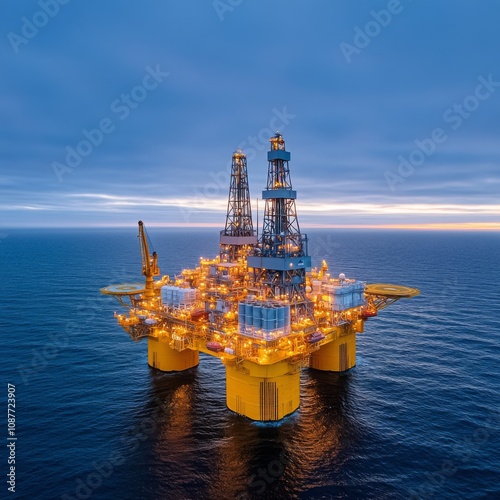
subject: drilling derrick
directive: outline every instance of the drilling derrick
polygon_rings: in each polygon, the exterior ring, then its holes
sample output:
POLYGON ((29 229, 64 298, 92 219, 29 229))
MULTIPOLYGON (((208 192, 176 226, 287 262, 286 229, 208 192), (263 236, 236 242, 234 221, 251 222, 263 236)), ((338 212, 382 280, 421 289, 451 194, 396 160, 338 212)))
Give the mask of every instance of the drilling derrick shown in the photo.
POLYGON ((263 286, 266 298, 284 300, 290 303, 292 320, 301 317, 313 317, 311 304, 306 297, 306 270, 311 267, 311 259, 307 254, 307 238, 305 234, 301 234, 297 217, 295 204, 296 192, 292 187, 289 167, 290 153, 285 150, 285 142, 280 133, 270 138, 271 148, 268 154, 268 175, 266 189, 262 192, 262 197, 265 201, 265 205, 262 235, 253 256, 248 258, 248 266, 254 269, 254 282, 263 286))
POLYGON ((246 257, 258 241, 253 227, 248 180, 246 155, 241 150, 237 150, 232 157, 232 162, 230 184, 225 228, 220 234, 220 262, 235 262, 242 258, 246 257))

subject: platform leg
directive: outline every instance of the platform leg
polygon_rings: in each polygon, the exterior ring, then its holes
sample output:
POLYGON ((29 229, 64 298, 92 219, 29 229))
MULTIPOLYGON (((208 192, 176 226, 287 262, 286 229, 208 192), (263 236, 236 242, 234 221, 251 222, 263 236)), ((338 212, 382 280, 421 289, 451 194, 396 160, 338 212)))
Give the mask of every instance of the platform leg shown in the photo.
POLYGON ((343 372, 355 366, 356 362, 356 333, 353 331, 341 336, 335 340, 320 347, 320 349, 312 353, 310 359, 310 367, 314 369, 325 371, 343 372))
POLYGON ((179 352, 171 348, 169 344, 171 340, 167 337, 163 338, 150 336, 148 339, 148 362, 149 366, 153 367, 165 372, 186 370, 199 364, 199 352, 194 350, 188 349, 179 352))
POLYGON ((229 409, 253 420, 262 421, 277 421, 292 413, 300 406, 300 371, 291 372, 289 363, 285 362, 267 366, 262 366, 246 361, 239 365, 226 366, 226 403, 229 409))

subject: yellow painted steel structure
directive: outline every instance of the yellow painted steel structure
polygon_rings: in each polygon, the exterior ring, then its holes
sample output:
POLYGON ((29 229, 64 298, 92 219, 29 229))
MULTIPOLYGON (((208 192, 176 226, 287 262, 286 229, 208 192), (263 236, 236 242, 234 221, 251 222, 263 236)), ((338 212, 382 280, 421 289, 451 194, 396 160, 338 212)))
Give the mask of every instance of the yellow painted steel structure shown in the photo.
POLYGON ((170 347, 171 339, 167 336, 163 336, 149 335, 148 340, 148 364, 152 367, 165 372, 176 371, 183 371, 196 366, 199 364, 199 352, 195 350, 184 350, 179 352, 170 347))
POLYGON ((153 368, 166 372, 187 370, 199 364, 199 352, 219 358, 226 368, 226 401, 228 409, 254 420, 265 421, 277 421, 295 411, 300 406, 300 371, 307 367, 323 371, 342 372, 350 369, 356 365, 356 335, 363 332, 367 311, 371 317, 379 310, 400 299, 413 297, 419 293, 417 289, 396 285, 381 284, 365 285, 365 305, 339 312, 332 311, 317 284, 338 285, 339 280, 330 277, 326 263, 319 269, 314 269, 307 275, 308 297, 314 306, 314 323, 308 318, 297 319, 287 334, 273 339, 262 338, 258 330, 244 334, 238 327, 237 304, 250 296, 258 303, 270 302, 258 295, 258 283, 251 282, 251 272, 244 259, 234 264, 222 263, 217 259, 209 260, 204 259, 196 269, 184 269, 175 279, 165 276, 146 285, 136 284, 112 285, 101 290, 103 294, 113 296, 128 308, 128 314, 115 314, 119 324, 136 340, 148 338, 148 364, 153 368), (189 304, 165 304, 162 300, 161 289, 169 286, 177 289, 196 290, 196 298, 189 304), (315 333, 318 338, 316 342, 313 337, 315 333))
POLYGON ((239 414, 244 415, 254 420, 267 421, 279 420, 296 410, 300 403, 300 371, 287 361, 278 362, 271 365, 261 365, 248 361, 243 361, 240 365, 232 364, 226 364, 226 404, 229 409, 239 414))
POLYGON ((356 331, 351 330, 341 335, 331 342, 323 344, 317 351, 311 353, 310 362, 310 367, 318 370, 340 372, 346 371, 354 367, 356 363, 356 331))
POLYGON ((369 284, 347 278, 341 273, 337 279, 329 275, 327 262, 323 261, 321 267, 312 269, 307 251, 307 239, 300 234, 295 212, 295 192, 291 188, 288 167, 289 153, 285 151, 282 136, 277 134, 271 140, 272 148, 268 155, 270 166, 267 189, 263 193, 267 208, 264 225, 267 229, 258 244, 252 225, 246 173, 246 158, 242 152, 233 154, 232 174, 226 227, 220 237, 221 253, 216 259, 201 259, 197 268, 184 270, 176 277, 160 276, 157 253, 150 251, 150 243, 143 223, 139 221, 139 237, 144 283, 112 285, 102 289, 101 293, 114 297, 128 310, 126 314, 114 314, 118 322, 136 342, 147 337, 148 347, 148 365, 164 372, 185 371, 198 365, 200 352, 220 359, 226 369, 226 404, 230 410, 254 420, 277 421, 294 412, 300 406, 300 372, 304 368, 343 373, 356 365, 356 336, 364 331, 364 322, 380 310, 402 298, 410 298, 420 294, 417 289, 399 285, 385 284, 369 284), (279 231, 273 224, 280 223, 279 231))

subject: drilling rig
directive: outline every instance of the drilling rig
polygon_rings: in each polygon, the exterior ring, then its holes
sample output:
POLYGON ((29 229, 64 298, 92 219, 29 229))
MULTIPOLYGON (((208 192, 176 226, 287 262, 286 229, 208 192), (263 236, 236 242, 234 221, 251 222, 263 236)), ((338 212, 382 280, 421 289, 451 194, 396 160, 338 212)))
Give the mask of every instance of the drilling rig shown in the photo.
POLYGON ((167 276, 154 280, 160 274, 156 252, 151 255, 144 223, 138 222, 144 284, 111 285, 101 290, 104 294, 114 296, 127 310, 127 314, 116 314, 118 322, 134 340, 148 339, 148 362, 151 367, 167 372, 187 370, 198 365, 200 352, 220 359, 226 369, 226 404, 230 410, 256 421, 277 421, 297 410, 300 404, 300 373, 304 368, 343 373, 356 365, 356 336, 364 331, 364 322, 384 308, 402 298, 410 298, 420 294, 417 289, 400 285, 370 284, 348 278, 342 273, 336 278, 330 276, 325 260, 319 268, 311 268, 307 236, 300 231, 296 210, 296 192, 292 186, 289 163, 291 158, 281 134, 277 133, 269 140, 267 185, 262 194, 265 204, 262 232, 258 239, 253 227, 246 157, 240 150, 233 153, 225 228, 220 232, 220 253, 213 259, 202 259, 196 268, 183 270, 174 279, 167 276))
POLYGON ((232 157, 232 161, 227 211, 225 228, 220 234, 220 262, 236 262, 247 257, 257 243, 257 238, 253 226, 247 168, 246 155, 241 150, 237 150, 232 157))

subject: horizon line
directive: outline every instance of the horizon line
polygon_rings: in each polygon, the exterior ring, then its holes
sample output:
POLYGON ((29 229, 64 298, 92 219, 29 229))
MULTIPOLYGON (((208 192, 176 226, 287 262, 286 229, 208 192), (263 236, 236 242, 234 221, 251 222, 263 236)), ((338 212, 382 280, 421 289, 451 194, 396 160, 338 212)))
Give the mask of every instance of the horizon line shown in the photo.
MULTIPOLYGON (((493 232, 500 231, 500 222, 486 223, 479 223, 472 222, 468 223, 447 223, 381 224, 301 224, 301 228, 306 229, 354 229, 397 230, 434 231, 458 231, 469 232, 473 231, 480 232, 493 232)), ((127 228, 137 227, 137 224, 129 223, 110 224, 106 223, 104 224, 57 225, 40 225, 4 226, 0 227, 1 231, 20 229, 104 229, 127 228)), ((217 223, 191 223, 169 222, 151 222, 145 224, 149 228, 179 228, 206 229, 211 228, 223 230, 223 227, 217 223)))

